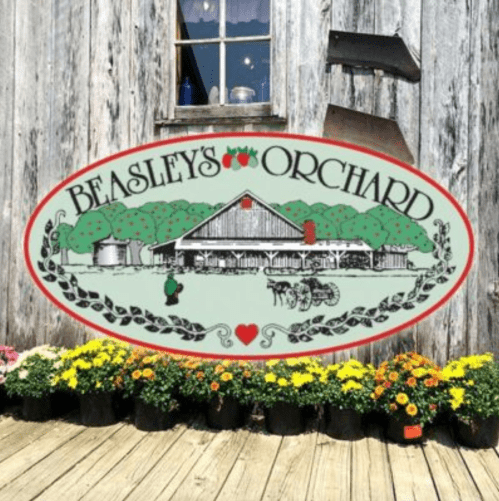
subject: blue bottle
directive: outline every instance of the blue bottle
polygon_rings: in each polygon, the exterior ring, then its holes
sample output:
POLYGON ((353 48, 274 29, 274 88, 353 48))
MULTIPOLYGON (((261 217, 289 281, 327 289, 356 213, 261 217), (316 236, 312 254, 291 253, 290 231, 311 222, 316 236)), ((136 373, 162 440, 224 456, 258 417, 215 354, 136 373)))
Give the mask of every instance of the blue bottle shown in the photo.
POLYGON ((186 77, 180 89, 179 98, 179 105, 183 106, 184 105, 191 105, 195 104, 194 99, 194 87, 191 83, 189 77, 186 77))

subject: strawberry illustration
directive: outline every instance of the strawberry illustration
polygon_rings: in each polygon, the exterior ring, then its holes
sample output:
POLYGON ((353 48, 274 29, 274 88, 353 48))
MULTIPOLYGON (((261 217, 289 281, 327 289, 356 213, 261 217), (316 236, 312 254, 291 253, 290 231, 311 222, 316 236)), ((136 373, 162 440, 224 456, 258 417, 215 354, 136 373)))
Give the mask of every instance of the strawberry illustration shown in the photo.
POLYGON ((243 168, 244 167, 248 166, 248 165, 250 158, 247 147, 243 148, 238 148, 237 160, 243 168))
POLYGON ((252 148, 251 148, 249 152, 249 158, 248 165, 253 168, 256 168, 258 165, 258 160, 256 156, 258 153, 258 151, 257 151, 252 148))
POLYGON ((223 168, 230 169, 231 167, 232 161, 234 157, 232 154, 228 152, 229 153, 224 154, 222 158, 222 165, 225 167, 223 168))

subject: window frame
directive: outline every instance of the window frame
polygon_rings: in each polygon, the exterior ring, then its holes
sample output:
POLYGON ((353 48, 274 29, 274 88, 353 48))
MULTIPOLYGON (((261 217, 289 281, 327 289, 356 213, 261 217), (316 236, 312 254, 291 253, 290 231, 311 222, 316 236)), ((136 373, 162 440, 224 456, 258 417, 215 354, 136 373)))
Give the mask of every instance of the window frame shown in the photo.
MULTIPOLYGON (((220 36, 212 39, 186 40, 177 40, 177 12, 178 0, 170 0, 170 25, 168 41, 169 83, 168 116, 166 120, 159 120, 160 124, 230 123, 238 121, 243 122, 284 122, 286 118, 287 73, 286 26, 286 0, 269 0, 270 16, 270 35, 261 35, 238 37, 230 37, 231 42, 226 42, 225 29, 225 22, 220 24, 220 36), (189 45, 202 43, 219 44, 220 50, 220 88, 224 89, 226 76, 225 69, 225 48, 227 43, 236 43, 246 41, 270 41, 270 102, 263 103, 237 104, 225 103, 225 92, 220 93, 223 104, 182 106, 177 105, 177 47, 184 45, 189 45)), ((226 0, 219 0, 220 10, 220 18, 225 20, 225 14, 226 0)))

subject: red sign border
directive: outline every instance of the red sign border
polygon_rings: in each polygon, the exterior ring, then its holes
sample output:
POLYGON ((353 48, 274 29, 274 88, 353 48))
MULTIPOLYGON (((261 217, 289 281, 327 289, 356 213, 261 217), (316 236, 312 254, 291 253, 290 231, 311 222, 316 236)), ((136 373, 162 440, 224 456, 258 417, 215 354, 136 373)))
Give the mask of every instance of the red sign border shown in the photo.
POLYGON ((371 343, 395 334, 416 324, 432 314, 446 303, 459 289, 463 284, 472 267, 475 253, 475 242, 471 224, 466 214, 455 197, 438 183, 426 174, 407 164, 389 155, 347 142, 299 134, 295 134, 268 132, 228 132, 226 133, 210 133, 185 136, 149 143, 123 151, 95 162, 79 170, 55 186, 42 200, 38 205, 28 221, 23 240, 23 251, 27 267, 31 277, 46 297, 60 309, 73 318, 87 326, 109 336, 132 344, 177 354, 207 358, 218 358, 249 360, 260 360, 319 355, 345 350, 371 343), (79 177, 102 165, 118 159, 141 151, 172 144, 195 141, 201 139, 213 139, 226 137, 257 137, 289 139, 332 145, 341 147, 373 156, 389 162, 408 171, 424 180, 436 189, 449 200, 461 217, 466 227, 470 246, 470 250, 464 270, 456 283, 448 293, 439 301, 427 310, 410 320, 393 328, 371 337, 334 347, 286 354, 258 355, 243 355, 237 356, 170 349, 123 336, 90 321, 79 315, 55 298, 38 277, 29 255, 29 242, 33 226, 38 215, 44 207, 59 191, 79 177))

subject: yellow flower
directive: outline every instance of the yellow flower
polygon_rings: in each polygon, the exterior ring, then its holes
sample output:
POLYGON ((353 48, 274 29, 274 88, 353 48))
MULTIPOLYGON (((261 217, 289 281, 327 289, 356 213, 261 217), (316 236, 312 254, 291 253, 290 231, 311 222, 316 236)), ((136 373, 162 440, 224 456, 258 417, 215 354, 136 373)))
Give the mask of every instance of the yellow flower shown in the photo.
POLYGON ((97 380, 95 387, 97 389, 101 387, 102 386, 102 382, 98 381, 97 380))
POLYGON ((68 386, 73 389, 75 389, 77 385, 78 382, 76 377, 71 377, 68 383, 68 386))
POLYGON ((418 409, 416 405, 411 403, 407 405, 406 410, 407 414, 411 416, 415 416, 418 412, 418 409))
POLYGON ((286 364, 291 367, 296 366, 300 364, 300 360, 297 358, 290 358, 286 359, 286 364))
POLYGON ((417 368, 412 371, 413 376, 417 378, 420 378, 426 375, 427 374, 427 370, 423 368, 417 368))
POLYGON ((221 380, 225 382, 229 381, 233 379, 233 374, 229 372, 224 372, 221 376, 221 380))
POLYGON ((97 357, 93 359, 93 363, 94 367, 102 367, 104 364, 104 360, 101 358, 97 357))
POLYGON ((59 376, 55 376, 51 381, 51 386, 55 386, 59 383, 60 379, 60 377, 59 376))
POLYGON ((455 387, 449 390, 449 393, 452 397, 451 401, 450 401, 452 409, 455 410, 461 406, 464 402, 465 388, 455 387))
POLYGON ((73 367, 63 372, 63 373, 61 377, 64 380, 68 380, 76 376, 77 372, 75 368, 73 367))
POLYGON ((147 356, 143 358, 143 363, 146 364, 150 364, 151 362, 151 357, 147 356))
POLYGON ((359 390, 363 388, 363 385, 355 381, 351 380, 349 380, 349 381, 343 384, 341 390, 344 394, 350 390, 359 390))
POLYGON ((315 379, 314 378, 312 374, 303 374, 298 372, 294 372, 291 376, 292 385, 298 388, 304 385, 311 382, 315 379))
POLYGON ((396 401, 401 405, 406 405, 409 400, 409 398, 407 394, 403 393, 398 393, 396 397, 396 401))
POLYGON ((279 378, 277 382, 279 386, 284 387, 289 385, 289 383, 286 379, 281 377, 282 378, 279 378))
POLYGON ((455 361, 449 363, 442 371, 442 379, 446 381, 455 378, 465 378, 465 371, 461 363, 455 361))
POLYGON ((122 357, 116 356, 112 361, 113 365, 123 365, 124 361, 124 358, 122 357))
POLYGON ((271 359, 266 362, 266 366, 268 367, 272 367, 278 364, 279 362, 279 360, 277 359, 271 359))
POLYGON ((139 379, 141 376, 141 371, 139 370, 135 370, 132 374, 132 378, 135 380, 139 379))
POLYGON ((267 373, 265 376, 265 382, 270 383, 276 382, 277 378, 275 374, 273 373, 267 373))
POLYGON ((228 359, 226 359, 222 361, 222 365, 225 367, 229 367, 232 363, 232 360, 228 359))
POLYGON ((151 378, 154 374, 153 370, 149 368, 147 368, 143 370, 143 376, 147 378, 151 378))
POLYGON ((472 381, 471 379, 467 381, 467 383, 469 386, 473 386, 475 384, 473 380, 472 381))
POLYGON ((219 374, 223 372, 224 372, 225 369, 224 366, 223 366, 219 364, 219 365, 216 366, 214 370, 215 374, 219 374))

